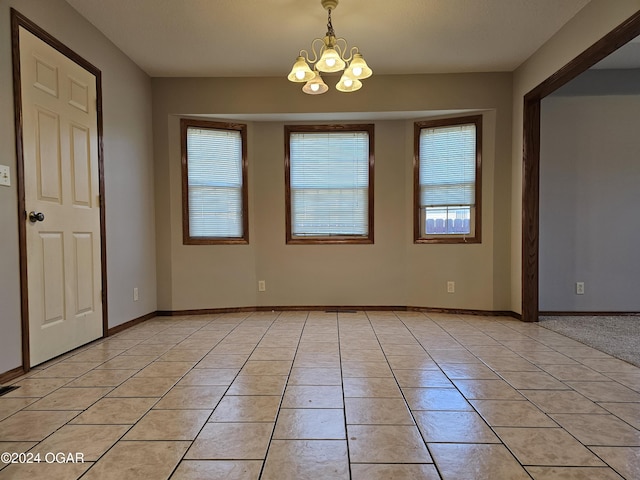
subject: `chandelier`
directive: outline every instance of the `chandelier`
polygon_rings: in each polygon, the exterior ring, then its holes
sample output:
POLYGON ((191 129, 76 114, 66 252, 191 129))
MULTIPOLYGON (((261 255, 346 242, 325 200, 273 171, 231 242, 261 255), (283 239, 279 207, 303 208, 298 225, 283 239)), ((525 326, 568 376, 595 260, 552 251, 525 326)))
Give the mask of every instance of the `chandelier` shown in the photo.
POLYGON ((329 88, 322 79, 320 72, 331 73, 343 71, 341 78, 336 85, 336 89, 342 92, 352 92, 362 88, 361 80, 371 76, 372 72, 355 45, 349 49, 347 42, 344 38, 336 37, 331 18, 331 13, 337 6, 339 0, 321 0, 322 5, 328 13, 327 33, 324 38, 315 38, 311 44, 312 57, 307 50, 301 50, 287 78, 292 82, 305 83, 302 89, 304 93, 315 95, 325 93, 329 88))

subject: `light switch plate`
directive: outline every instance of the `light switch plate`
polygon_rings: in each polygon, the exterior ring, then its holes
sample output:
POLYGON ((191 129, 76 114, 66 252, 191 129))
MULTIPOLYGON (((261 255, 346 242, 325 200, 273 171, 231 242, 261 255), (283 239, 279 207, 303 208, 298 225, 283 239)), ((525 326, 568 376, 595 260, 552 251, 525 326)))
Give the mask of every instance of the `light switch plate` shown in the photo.
POLYGON ((9 186, 11 185, 10 178, 10 169, 8 166, 0 165, 0 185, 9 186))

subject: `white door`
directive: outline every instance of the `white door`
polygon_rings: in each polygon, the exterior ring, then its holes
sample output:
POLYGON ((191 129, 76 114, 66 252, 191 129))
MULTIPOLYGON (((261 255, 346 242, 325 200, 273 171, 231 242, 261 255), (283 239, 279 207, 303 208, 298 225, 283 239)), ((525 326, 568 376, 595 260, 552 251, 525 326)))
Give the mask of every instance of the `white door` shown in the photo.
POLYGON ((96 91, 95 76, 20 26, 20 57, 23 127, 23 144, 26 238, 30 366, 36 365, 100 337, 103 333, 101 295, 101 246, 96 91))

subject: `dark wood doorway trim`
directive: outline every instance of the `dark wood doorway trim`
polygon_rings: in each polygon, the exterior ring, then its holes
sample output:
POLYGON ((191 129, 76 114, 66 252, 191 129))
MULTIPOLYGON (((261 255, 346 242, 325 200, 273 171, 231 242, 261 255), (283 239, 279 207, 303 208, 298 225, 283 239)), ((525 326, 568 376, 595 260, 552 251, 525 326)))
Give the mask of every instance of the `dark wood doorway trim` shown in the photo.
POLYGON ((640 10, 524 96, 523 154, 522 259, 522 321, 537 321, 539 313, 539 201, 540 133, 540 122, 541 100, 634 38, 640 35, 640 10))
POLYGON ((103 325, 103 337, 108 333, 106 237, 106 225, 104 183, 103 139, 103 125, 101 71, 96 67, 20 13, 12 8, 11 13, 14 108, 17 174, 18 208, 18 224, 20 267, 22 354, 22 368, 26 372, 30 369, 29 328, 26 246, 24 171, 22 103, 20 61, 19 26, 23 28, 94 75, 96 80, 98 153, 99 196, 100 200, 100 222, 102 283, 101 290, 103 325))

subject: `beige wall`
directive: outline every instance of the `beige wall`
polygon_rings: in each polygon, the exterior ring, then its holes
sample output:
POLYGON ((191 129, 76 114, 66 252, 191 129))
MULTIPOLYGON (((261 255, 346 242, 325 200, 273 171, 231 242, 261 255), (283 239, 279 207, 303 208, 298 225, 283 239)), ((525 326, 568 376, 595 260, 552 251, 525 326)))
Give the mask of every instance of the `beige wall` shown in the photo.
POLYGON ((490 310, 502 310, 508 307, 510 158, 511 134, 511 74, 505 74, 377 76, 367 80, 362 90, 351 96, 332 91, 320 97, 309 97, 283 78, 245 79, 196 79, 156 78, 152 80, 154 104, 154 149, 156 153, 156 193, 158 241, 158 302, 161 310, 201 309, 244 306, 343 305, 352 306, 399 305, 490 310), (284 212, 284 124, 291 123, 365 121, 375 124, 375 245, 286 245, 284 212), (479 245, 414 245, 412 239, 412 196, 413 120, 462 109, 484 112, 483 157, 483 242, 479 245), (249 125, 248 153, 249 159, 250 245, 182 246, 181 185, 179 115, 207 115, 217 119, 245 120, 249 125), (456 280, 456 294, 446 294, 446 280, 456 280), (266 280, 267 292, 257 293, 257 280, 266 280))
POLYGON ((514 72, 513 83, 513 149, 511 218, 511 310, 520 313, 522 298, 521 292, 522 284, 521 280, 522 272, 521 264, 522 242, 522 164, 523 134, 523 99, 526 94, 547 78, 635 13, 640 9, 640 0, 593 0, 532 56, 514 72))
POLYGON ((107 224, 107 257, 109 325, 114 326, 156 310, 155 234, 153 192, 153 164, 151 126, 151 95, 150 78, 63 0, 0 0, 0 126, 0 164, 11 167, 12 187, 0 186, 0 241, 3 250, 0 256, 0 374, 21 366, 20 300, 15 138, 14 128, 10 23, 10 7, 14 8, 90 62, 102 71, 103 95, 105 189, 107 224), (133 302, 133 287, 139 287, 140 301, 133 302))

